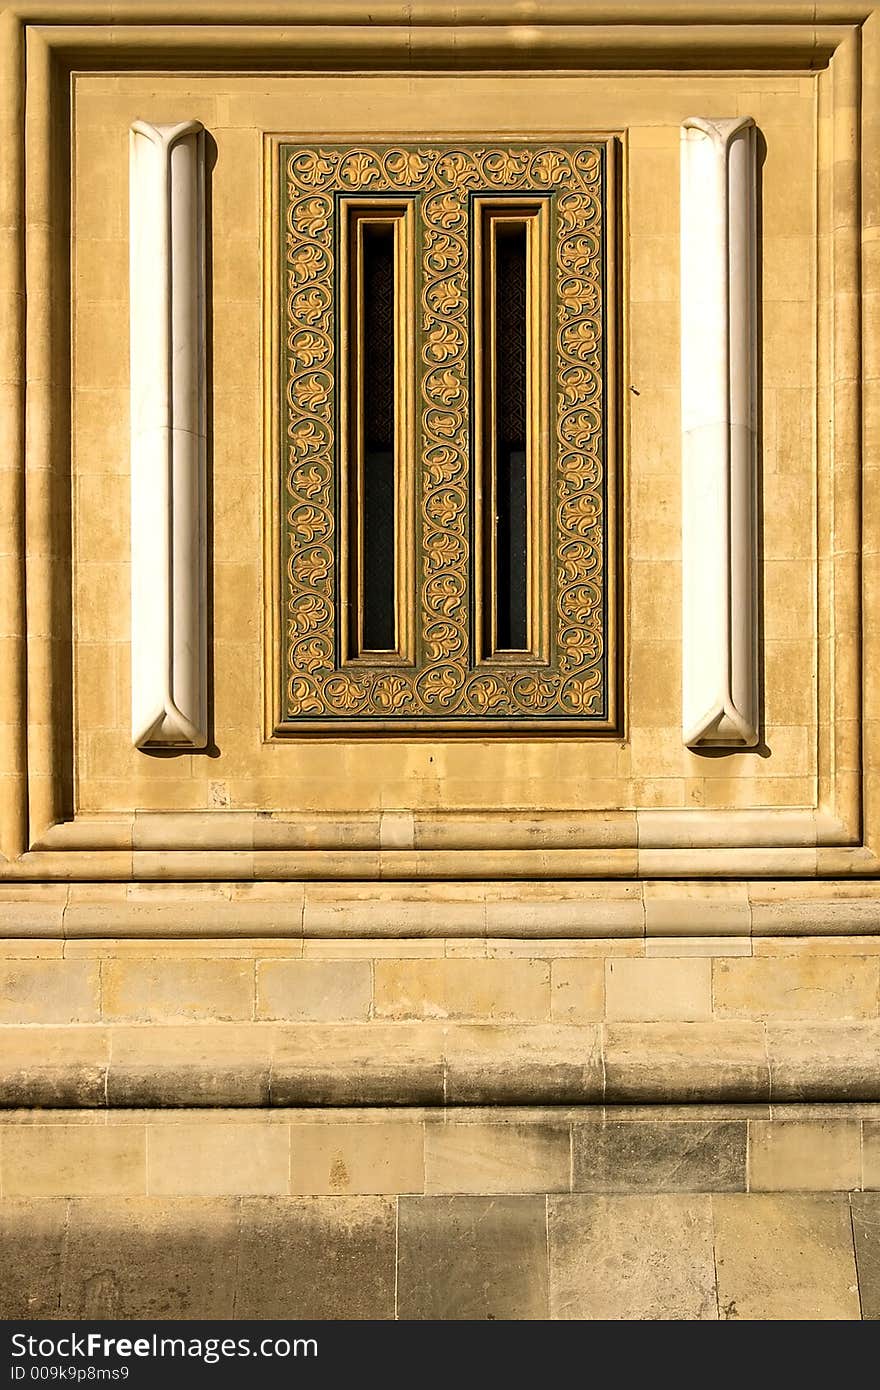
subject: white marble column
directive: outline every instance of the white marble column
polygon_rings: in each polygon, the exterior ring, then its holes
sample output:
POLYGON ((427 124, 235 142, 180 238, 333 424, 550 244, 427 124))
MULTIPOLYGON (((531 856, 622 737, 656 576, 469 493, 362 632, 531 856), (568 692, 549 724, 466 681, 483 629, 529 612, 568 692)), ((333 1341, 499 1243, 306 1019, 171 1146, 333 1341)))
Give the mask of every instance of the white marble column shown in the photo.
POLYGON ((683 740, 689 747, 752 747, 758 740, 756 469, 757 319, 756 131, 751 117, 720 119, 694 116, 684 120, 681 132, 681 387, 682 430, 683 740))
POLYGON ((136 121, 130 131, 131 535, 131 629, 132 739, 137 748, 203 748, 207 740, 205 293, 205 176, 203 128, 196 120, 169 126, 136 121))

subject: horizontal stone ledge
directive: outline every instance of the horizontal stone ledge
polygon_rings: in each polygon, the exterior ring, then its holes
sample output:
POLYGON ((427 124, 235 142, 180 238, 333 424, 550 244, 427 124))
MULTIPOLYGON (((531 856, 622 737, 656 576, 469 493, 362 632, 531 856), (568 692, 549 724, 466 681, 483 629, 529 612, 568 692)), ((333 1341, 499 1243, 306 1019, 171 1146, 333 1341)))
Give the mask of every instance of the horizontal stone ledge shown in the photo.
POLYGON ((666 877, 626 878, 492 878, 487 856, 481 855, 483 877, 470 879, 330 880, 326 879, 232 880, 0 883, 0 940, 217 939, 499 938, 588 940, 606 938, 845 936, 880 934, 880 880, 728 877, 722 880, 666 877))
POLYGON ((638 849, 779 849, 851 844, 845 824, 810 809, 713 810, 690 808, 662 809, 566 811, 484 810, 396 811, 350 814, 233 811, 139 812, 109 817, 92 817, 54 824, 29 846, 35 852, 104 852, 108 851, 173 852, 221 851, 312 852, 402 850, 436 851, 638 849))
POLYGON ((880 1021, 783 1024, 742 1021, 695 1023, 532 1024, 528 1025, 412 1023, 143 1025, 58 1027, 8 1026, 0 1029, 0 1104, 4 1107, 183 1107, 532 1105, 805 1101, 843 1102, 880 1100, 880 1021))
MULTIPOLYGON (((733 5, 722 23, 703 7, 697 7, 683 39, 681 7, 657 2, 625 15, 609 5, 591 13, 589 24, 576 9, 525 17, 516 6, 498 11, 487 24, 485 8, 467 15, 456 10, 453 28, 449 11, 426 10, 419 19, 408 5, 377 20, 373 6, 348 14, 349 23, 325 22, 320 10, 294 17, 288 7, 241 5, 237 24, 220 25, 209 6, 176 13, 177 23, 150 31, 148 52, 171 54, 179 61, 227 55, 270 69, 296 60, 309 66, 324 64, 330 55, 339 63, 409 69, 415 63, 447 69, 451 44, 456 48, 456 67, 482 67, 487 61, 518 69, 579 67, 652 69, 669 65, 680 67, 801 69, 825 65, 848 34, 848 26, 865 18, 866 8, 829 6, 805 24, 785 6, 733 5)), ((54 20, 65 26, 57 33, 47 26, 45 43, 71 58, 81 57, 84 48, 92 59, 112 43, 114 52, 142 55, 145 42, 136 27, 130 36, 124 26, 147 24, 149 12, 131 2, 106 8, 112 23, 109 35, 96 25, 75 28, 61 0, 31 1, 18 8, 50 25, 54 20)))
POLYGON ((814 880, 827 887, 835 881, 880 880, 880 860, 872 848, 858 845, 826 846, 669 846, 662 848, 606 845, 598 847, 557 848, 534 844, 511 848, 416 848, 263 850, 257 849, 51 850, 29 851, 19 858, 0 862, 0 886, 27 890, 28 885, 58 884, 83 885, 99 882, 127 884, 236 883, 243 885, 287 883, 420 883, 439 886, 453 882, 536 882, 680 880, 814 880))

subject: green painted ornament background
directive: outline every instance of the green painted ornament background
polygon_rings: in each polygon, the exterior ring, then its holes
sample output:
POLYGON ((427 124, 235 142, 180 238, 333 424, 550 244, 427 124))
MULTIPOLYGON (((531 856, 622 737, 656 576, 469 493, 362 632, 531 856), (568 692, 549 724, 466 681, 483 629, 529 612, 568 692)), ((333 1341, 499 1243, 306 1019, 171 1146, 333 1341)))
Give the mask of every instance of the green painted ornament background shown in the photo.
POLYGON ((603 144, 517 143, 507 145, 281 146, 283 236, 281 242, 282 332, 282 639, 285 645, 283 717, 300 725, 331 720, 356 726, 505 720, 598 722, 607 720, 609 669, 607 642, 607 512, 605 336, 607 290, 605 221, 606 153, 603 144), (546 665, 472 665, 471 261, 472 196, 547 195, 551 206, 551 521, 552 543, 550 662, 546 665), (337 425, 338 199, 338 195, 412 195, 416 213, 417 527, 417 659, 414 667, 340 667, 336 625, 338 601, 337 506, 340 439, 337 425))

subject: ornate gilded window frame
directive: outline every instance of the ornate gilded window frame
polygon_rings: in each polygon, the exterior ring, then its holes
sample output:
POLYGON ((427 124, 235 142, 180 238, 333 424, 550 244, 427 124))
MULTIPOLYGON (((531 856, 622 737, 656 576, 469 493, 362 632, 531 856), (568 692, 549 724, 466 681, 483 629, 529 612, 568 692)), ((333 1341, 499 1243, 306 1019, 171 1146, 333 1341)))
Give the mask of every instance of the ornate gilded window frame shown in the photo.
POLYGON ((618 137, 519 137, 508 134, 471 140, 450 136, 310 139, 266 135, 267 256, 265 293, 267 454, 268 591, 275 611, 266 632, 269 737, 322 733, 482 735, 615 733, 619 729, 618 556, 618 137), (341 204, 354 197, 419 201, 415 339, 416 661, 409 670, 386 663, 351 668, 340 651, 340 460, 339 229, 341 204), (478 410, 474 253, 481 202, 486 199, 545 199, 550 232, 548 351, 543 367, 551 399, 544 407, 553 428, 536 528, 550 546, 539 589, 548 608, 543 624, 546 653, 490 660, 479 653, 474 596, 480 590, 475 541, 478 410))

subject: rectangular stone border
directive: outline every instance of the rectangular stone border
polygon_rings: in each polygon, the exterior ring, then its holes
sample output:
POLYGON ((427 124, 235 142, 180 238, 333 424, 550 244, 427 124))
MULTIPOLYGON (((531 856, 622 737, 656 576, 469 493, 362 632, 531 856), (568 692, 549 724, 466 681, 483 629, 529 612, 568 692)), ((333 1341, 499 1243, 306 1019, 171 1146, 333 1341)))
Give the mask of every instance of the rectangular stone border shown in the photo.
MULTIPOLYGON (((23 880, 314 877, 442 878, 488 872, 484 846, 501 844, 489 862, 496 877, 624 876, 835 877, 878 875, 879 720, 860 718, 859 641, 863 643, 867 693, 871 695, 877 658, 869 627, 861 634, 860 612, 874 610, 880 591, 878 492, 859 465, 862 434, 868 460, 877 441, 878 348, 873 316, 880 275, 873 249, 880 235, 877 144, 880 137, 880 26, 874 6, 831 0, 814 7, 786 2, 730 6, 715 0, 674 7, 648 0, 629 7, 625 24, 612 6, 596 5, 586 26, 581 6, 560 1, 529 26, 526 47, 517 9, 488 27, 468 5, 456 14, 456 63, 471 66, 657 67, 659 53, 674 67, 826 68, 818 86, 822 111, 831 116, 833 148, 823 147, 831 175, 832 227, 820 226, 820 360, 833 362, 833 380, 818 383, 833 411, 832 437, 820 442, 831 466, 834 493, 819 502, 833 528, 826 542, 820 525, 820 564, 834 579, 820 594, 820 634, 829 633, 819 678, 829 704, 820 722, 819 811, 788 812, 786 847, 727 834, 739 817, 725 813, 670 814, 678 834, 662 837, 663 812, 573 817, 581 827, 615 825, 597 862, 579 852, 577 868, 560 860, 544 817, 533 816, 539 847, 508 849, 497 825, 483 837, 473 816, 473 849, 415 852, 394 837, 380 862, 368 863, 358 851, 309 849, 306 856, 279 846, 265 863, 253 848, 242 861, 239 846, 269 818, 168 817, 183 836, 156 860, 135 857, 132 819, 69 820, 72 796, 70 705, 69 545, 67 355, 69 308, 65 284, 69 172, 68 141, 51 138, 67 118, 70 68, 134 66, 149 55, 150 69, 251 64, 260 67, 388 64, 437 68, 448 65, 448 11, 430 3, 408 7, 380 1, 362 26, 354 3, 330 23, 313 6, 264 3, 223 7, 224 25, 213 25, 217 5, 191 0, 185 12, 161 2, 60 4, 26 0, 0 15, 4 80, 0 124, 5 173, 0 199, 5 284, 0 365, 9 470, 4 470, 1 503, 15 550, 2 561, 5 738, 0 878, 23 880), (220 840, 233 819, 238 828, 230 843, 220 840), (657 841, 642 842, 641 823, 657 841), (30 293, 25 293, 25 243, 30 293)), ((744 812, 753 826, 764 813, 744 812)))

